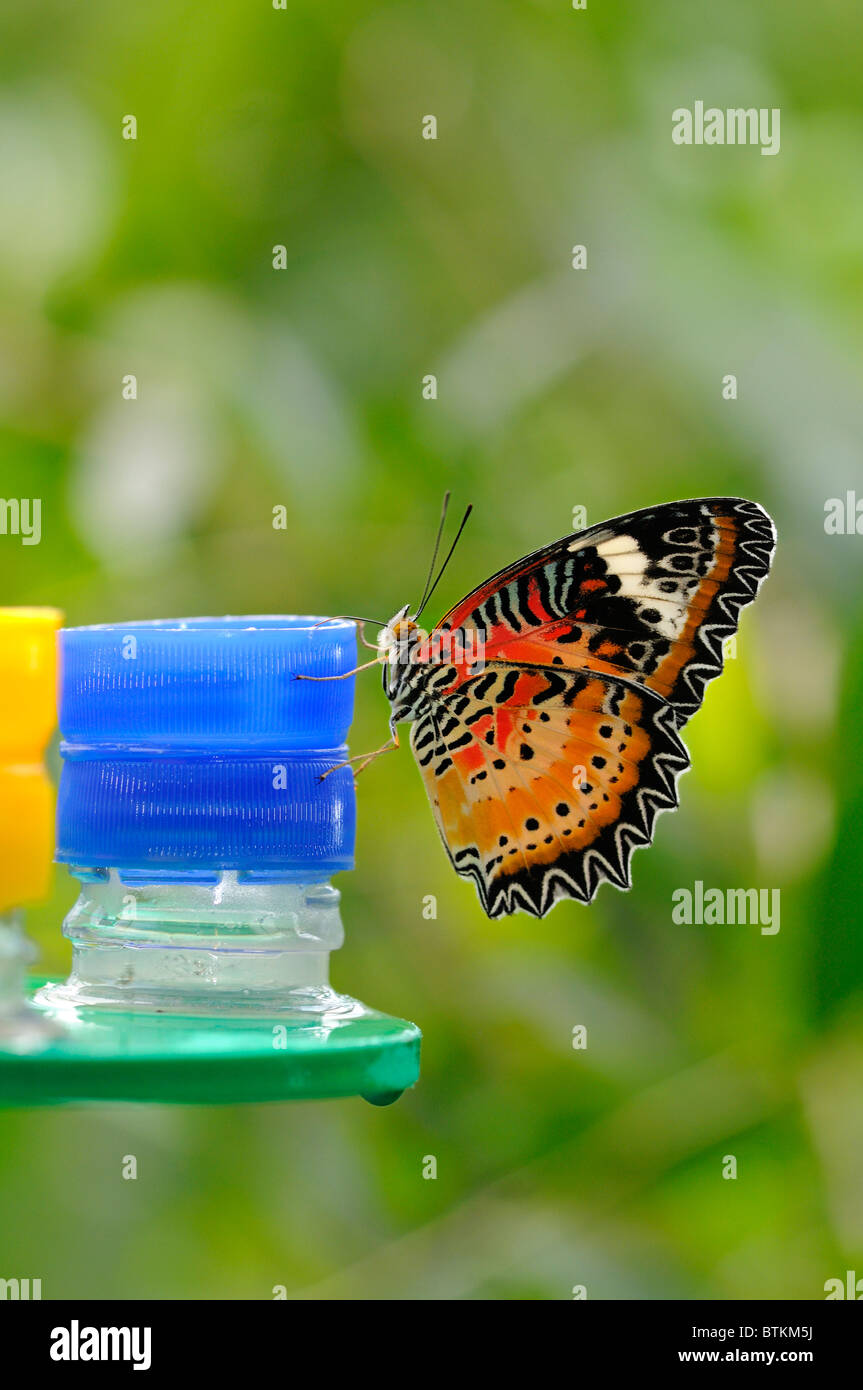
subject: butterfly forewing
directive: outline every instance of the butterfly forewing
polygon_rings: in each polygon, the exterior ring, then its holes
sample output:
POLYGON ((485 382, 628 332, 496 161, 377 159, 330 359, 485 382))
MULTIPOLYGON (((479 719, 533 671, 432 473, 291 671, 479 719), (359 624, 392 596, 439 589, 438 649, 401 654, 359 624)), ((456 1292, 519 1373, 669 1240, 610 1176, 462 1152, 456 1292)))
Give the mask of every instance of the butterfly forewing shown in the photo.
POLYGON ((741 607, 752 601, 769 568, 775 537, 772 521, 759 505, 739 499, 716 498, 678 502, 638 511, 565 538, 509 567, 473 592, 445 617, 440 627, 447 630, 474 630, 481 634, 486 657, 524 664, 549 664, 608 672, 654 689, 673 705, 681 724, 700 706, 706 683, 722 671, 724 640, 735 632, 741 607))

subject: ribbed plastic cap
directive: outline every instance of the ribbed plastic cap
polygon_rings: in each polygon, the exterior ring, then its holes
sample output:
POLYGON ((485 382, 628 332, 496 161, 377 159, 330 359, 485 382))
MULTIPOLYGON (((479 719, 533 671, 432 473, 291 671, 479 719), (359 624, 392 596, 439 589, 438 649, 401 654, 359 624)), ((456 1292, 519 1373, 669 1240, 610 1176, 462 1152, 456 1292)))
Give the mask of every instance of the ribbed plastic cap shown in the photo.
POLYGON ((248 757, 234 752, 215 756, 202 752, 185 757, 153 753, 98 756, 93 750, 77 750, 66 744, 58 800, 57 860, 78 866, 135 869, 242 870, 322 877, 354 867, 355 799, 352 771, 345 767, 320 778, 347 755, 347 749, 248 757))
POLYGON ((115 741, 155 747, 225 747, 334 748, 343 745, 353 717, 354 678, 321 682, 297 680, 296 675, 339 676, 355 667, 357 654, 356 629, 353 622, 312 617, 256 616, 167 620, 63 629, 60 633, 61 681, 61 729, 67 742, 115 741))
POLYGON ((355 625, 306 617, 233 617, 111 625, 63 630, 60 634, 61 678, 60 719, 64 763, 58 801, 57 859, 79 866, 145 870, 237 870, 321 876, 352 867, 355 820, 354 778, 348 767, 322 777, 346 756, 344 741, 352 716, 354 678, 321 682, 298 680, 297 675, 340 675, 356 665, 355 625))

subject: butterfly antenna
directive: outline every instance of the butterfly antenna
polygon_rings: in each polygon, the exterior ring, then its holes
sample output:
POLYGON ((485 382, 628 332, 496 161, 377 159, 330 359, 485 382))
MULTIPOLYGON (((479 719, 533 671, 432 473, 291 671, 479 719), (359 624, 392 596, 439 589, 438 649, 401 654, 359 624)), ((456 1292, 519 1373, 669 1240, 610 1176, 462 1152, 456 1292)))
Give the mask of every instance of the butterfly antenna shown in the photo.
POLYGON ((424 596, 419 610, 415 616, 417 622, 424 608, 430 600, 453 554, 473 508, 473 504, 469 504, 457 532, 455 538, 432 586, 424 596))
POLYGON ((426 581, 418 609, 418 613, 422 611, 428 597, 429 587, 431 585, 448 509, 451 494, 448 490, 444 496, 440 520, 435 541, 432 557, 426 581))

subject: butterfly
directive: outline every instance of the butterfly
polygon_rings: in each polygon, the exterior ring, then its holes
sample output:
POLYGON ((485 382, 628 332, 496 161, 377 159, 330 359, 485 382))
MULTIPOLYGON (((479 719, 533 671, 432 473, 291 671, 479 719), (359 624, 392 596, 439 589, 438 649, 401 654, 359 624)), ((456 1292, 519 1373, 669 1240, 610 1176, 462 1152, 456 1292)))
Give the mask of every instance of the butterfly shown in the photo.
POLYGON ((657 815, 678 805, 677 779, 691 764, 680 731, 701 704, 707 683, 722 672, 724 642, 737 631, 740 610, 754 600, 770 566, 776 539, 775 525, 761 505, 738 498, 707 498, 673 502, 635 511, 562 538, 506 567, 466 596, 427 634, 417 620, 447 565, 470 509, 431 588, 446 506, 423 599, 412 617, 407 604, 384 626, 375 646, 391 711, 389 744, 362 759, 360 766, 398 742, 397 725, 412 720, 410 741, 446 852, 456 873, 474 881, 483 908, 491 919, 520 910, 542 918, 561 898, 590 903, 602 882, 629 889, 633 851, 652 842, 657 815))

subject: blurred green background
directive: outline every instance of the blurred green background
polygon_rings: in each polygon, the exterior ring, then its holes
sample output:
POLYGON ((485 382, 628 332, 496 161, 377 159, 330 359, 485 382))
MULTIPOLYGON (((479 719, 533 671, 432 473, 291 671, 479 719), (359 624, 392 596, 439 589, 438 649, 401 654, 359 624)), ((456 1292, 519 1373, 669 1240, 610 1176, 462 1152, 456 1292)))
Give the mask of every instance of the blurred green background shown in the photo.
MULTIPOLYGON (((491 925, 447 864, 408 750, 380 761, 360 779, 358 869, 341 880, 348 940, 333 969, 335 985, 424 1028, 421 1084, 387 1111, 360 1102, 221 1109, 104 1108, 0 1114, 0 1277, 42 1277, 44 1297, 268 1298, 279 1284, 294 1298, 565 1299, 581 1284, 592 1298, 822 1298, 826 1280, 863 1267, 863 989, 859 841, 863 818, 863 537, 825 534, 824 502, 860 486, 863 430, 863 11, 849 0, 821 3, 593 0, 579 13, 564 0, 437 0, 437 4, 247 0, 45 3, 3 7, 0 37, 0 496, 43 498, 42 544, 0 535, 1 602, 59 604, 73 623, 225 612, 391 613, 419 592, 443 489, 476 509, 433 616, 502 564, 571 529, 572 508, 585 505, 589 522, 678 496, 742 493, 766 504, 779 525, 779 558, 758 605, 745 613, 736 654, 686 735, 694 760, 677 814, 661 818, 654 848, 635 857, 633 891, 491 925), (781 153, 672 145, 671 110, 695 102, 781 108, 781 153), (671 893, 694 884, 781 888, 781 930, 673 925, 671 893), (573 244, 588 246, 587 271, 569 268, 573 244), (138 1155, 138 1181, 121 1180, 122 1157, 138 1155), (722 400, 722 377, 737 374, 739 399, 722 400), (438 140, 420 138, 424 115, 437 116, 438 140), (426 374, 438 376, 438 400, 421 397, 426 374), (121 398, 126 375, 137 375, 138 400, 121 398), (289 530, 272 529, 276 505, 288 508, 289 530), (438 895, 437 920, 421 916, 427 893, 438 895), (576 1024, 588 1027, 587 1050, 571 1047, 576 1024), (128 114, 137 117, 137 141, 120 138, 128 114)), ((29 915, 47 969, 67 968, 60 923, 76 892, 59 870, 53 900, 29 915)), ((382 742, 388 710, 375 674, 360 677, 354 751, 382 742)))

